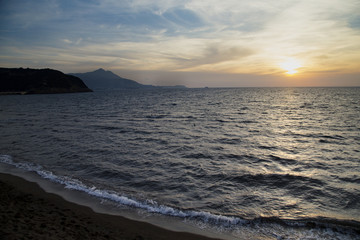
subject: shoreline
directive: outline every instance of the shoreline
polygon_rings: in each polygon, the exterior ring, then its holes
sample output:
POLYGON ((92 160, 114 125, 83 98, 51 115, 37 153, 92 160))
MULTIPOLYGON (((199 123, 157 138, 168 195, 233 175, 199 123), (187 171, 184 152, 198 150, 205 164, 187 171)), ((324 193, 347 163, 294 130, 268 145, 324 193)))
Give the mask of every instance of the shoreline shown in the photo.
POLYGON ((32 239, 120 239, 128 240, 133 239, 174 239, 205 240, 216 239, 190 233, 170 231, 153 225, 148 223, 132 220, 123 217, 94 212, 91 208, 66 201, 61 197, 55 194, 45 192, 38 184, 13 175, 0 173, 0 225, 1 223, 0 235, 4 237, 3 239, 17 239, 21 238, 32 239))

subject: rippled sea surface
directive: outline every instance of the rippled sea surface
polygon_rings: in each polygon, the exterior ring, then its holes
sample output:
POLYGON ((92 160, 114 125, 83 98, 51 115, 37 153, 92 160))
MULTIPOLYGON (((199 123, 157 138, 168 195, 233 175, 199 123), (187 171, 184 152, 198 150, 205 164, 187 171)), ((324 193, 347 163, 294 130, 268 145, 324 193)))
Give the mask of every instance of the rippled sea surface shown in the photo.
MULTIPOLYGON (((338 233, 333 229, 331 234, 342 234, 339 239, 349 233, 349 238, 358 238, 360 217, 360 88, 239 88, 235 89, 175 89, 112 91, 76 94, 9 96, 0 96, 0 160, 20 167, 26 165, 30 170, 39 169, 44 173, 51 174, 67 184, 73 180, 80 184, 76 188, 91 193, 93 188, 99 190, 98 198, 111 192, 114 201, 151 212, 182 217, 188 219, 194 218, 218 224, 223 220, 235 225, 261 223, 293 225, 303 221, 308 229, 322 223, 345 227, 345 231, 338 233)), ((317 238, 328 236, 319 230, 317 238)), ((279 234, 274 230, 273 235, 291 237, 283 233, 279 234)))

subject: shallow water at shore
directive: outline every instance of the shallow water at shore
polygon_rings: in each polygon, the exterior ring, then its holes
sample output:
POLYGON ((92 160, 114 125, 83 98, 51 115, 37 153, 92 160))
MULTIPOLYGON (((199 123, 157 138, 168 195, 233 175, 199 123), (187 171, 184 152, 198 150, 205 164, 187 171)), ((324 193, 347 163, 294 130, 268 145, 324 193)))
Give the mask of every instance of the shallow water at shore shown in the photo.
POLYGON ((311 88, 277 89, 190 89, 178 90, 116 91, 75 94, 21 96, 1 96, 0 101, 0 145, 1 161, 39 173, 50 180, 60 183, 69 188, 124 205, 142 209, 143 213, 162 214, 179 217, 184 221, 208 224, 222 229, 231 228, 234 235, 238 226, 263 229, 270 225, 276 236, 287 236, 288 226, 299 225, 290 235, 302 237, 310 226, 347 226, 359 221, 360 184, 359 180, 360 164, 358 147, 360 127, 360 88, 311 88))
MULTIPOLYGON (((71 202, 65 201, 58 195, 44 192, 38 185, 12 175, 0 173, 0 222, 1 226, 0 231, 1 239, 7 240, 28 239, 49 239, 53 240, 62 239, 120 239, 124 240, 143 239, 175 239, 180 240, 184 239, 188 240, 192 239, 197 240, 201 239, 206 240, 211 238, 179 231, 175 232, 166 230, 147 223, 132 220, 112 214, 105 214, 94 212, 89 208, 71 202)), ((26 174, 28 178, 30 174, 26 174)))

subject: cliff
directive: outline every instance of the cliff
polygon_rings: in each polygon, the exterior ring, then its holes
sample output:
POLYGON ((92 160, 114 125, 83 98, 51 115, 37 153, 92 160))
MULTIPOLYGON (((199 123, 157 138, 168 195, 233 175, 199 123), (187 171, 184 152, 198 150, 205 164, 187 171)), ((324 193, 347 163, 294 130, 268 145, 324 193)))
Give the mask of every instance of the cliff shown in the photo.
POLYGON ((88 88, 82 80, 77 77, 65 74, 59 71, 50 69, 36 69, 10 68, 0 68, 0 94, 37 94, 60 93, 90 92, 93 91, 88 88))

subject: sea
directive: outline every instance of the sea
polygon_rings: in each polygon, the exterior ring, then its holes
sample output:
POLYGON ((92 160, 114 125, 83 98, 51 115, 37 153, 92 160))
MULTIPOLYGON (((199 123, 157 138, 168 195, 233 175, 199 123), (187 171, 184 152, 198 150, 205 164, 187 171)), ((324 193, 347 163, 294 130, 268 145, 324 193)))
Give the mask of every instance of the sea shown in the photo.
POLYGON ((102 90, 90 93, 41 95, 0 95, 0 167, 2 172, 15 171, 33 175, 69 192, 79 193, 85 204, 90 199, 114 214, 131 213, 139 220, 153 222, 164 227, 168 224, 197 229, 206 235, 226 239, 360 239, 360 88, 221 88, 175 89, 102 90))

